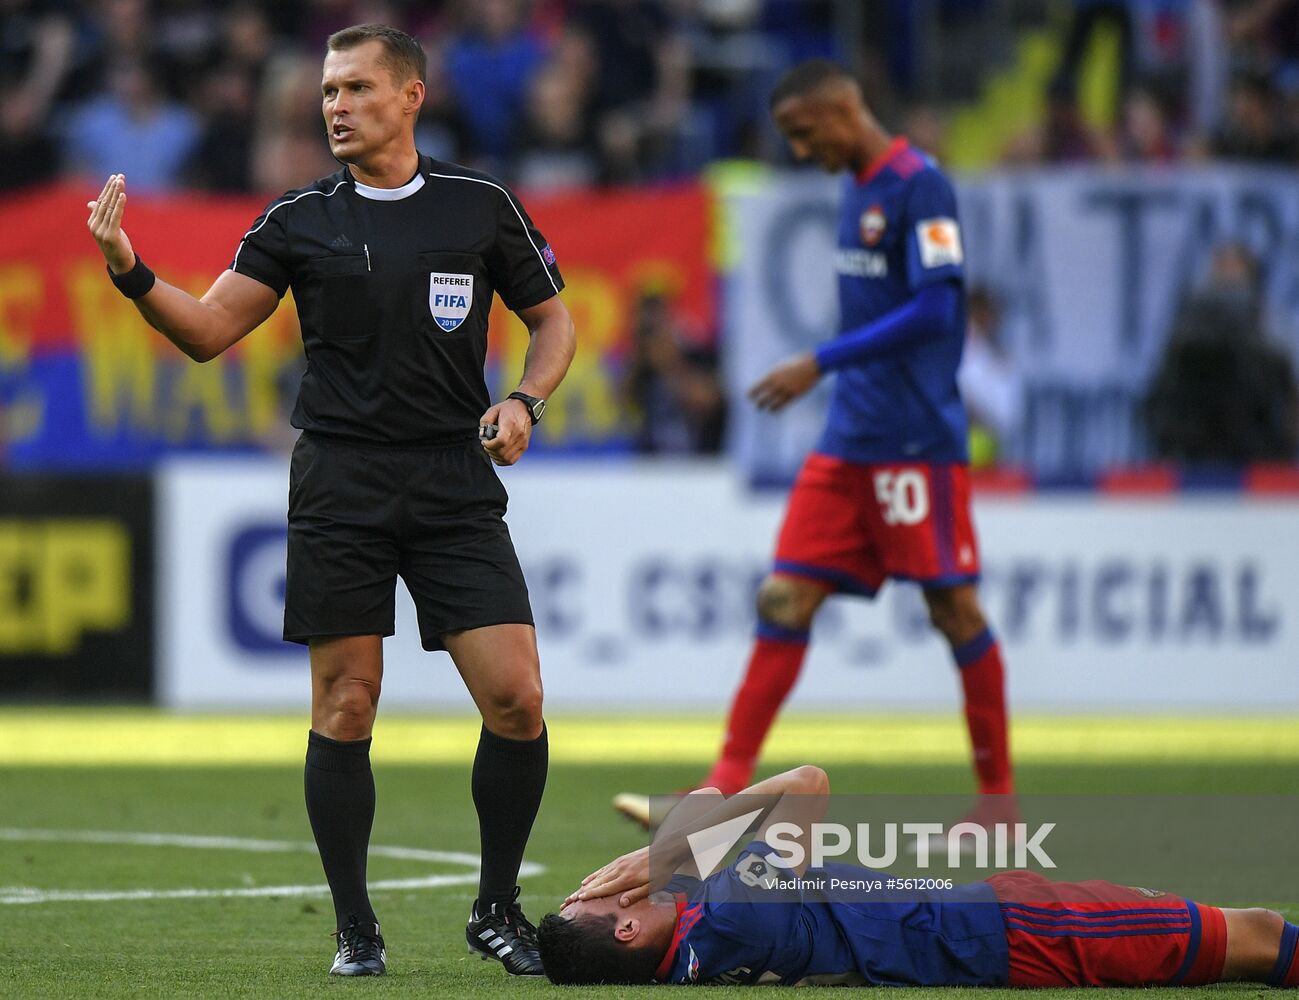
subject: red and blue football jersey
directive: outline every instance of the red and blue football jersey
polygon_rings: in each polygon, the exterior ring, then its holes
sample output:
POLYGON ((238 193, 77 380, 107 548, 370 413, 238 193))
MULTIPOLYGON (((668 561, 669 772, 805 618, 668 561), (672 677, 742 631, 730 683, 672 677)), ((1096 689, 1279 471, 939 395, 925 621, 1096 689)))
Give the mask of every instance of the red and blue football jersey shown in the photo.
MULTIPOLYGON (((924 287, 943 282, 963 283, 963 253, 955 196, 951 184, 932 162, 899 137, 873 165, 847 182, 841 204, 835 259, 840 307, 840 336, 861 329, 908 303, 924 287)), ((913 461, 960 463, 968 462, 967 421, 955 380, 964 342, 965 312, 963 297, 946 327, 863 363, 844 367, 838 372, 826 428, 816 451, 857 463, 913 461)))
POLYGON ((678 926, 656 979, 676 984, 1006 985, 1009 965, 1006 933, 997 898, 985 882, 926 892, 861 892, 834 888, 833 879, 859 880, 876 874, 855 866, 834 864, 808 869, 793 887, 794 875, 765 861, 773 849, 759 840, 747 845, 736 863, 703 881, 679 877, 668 887, 678 892, 678 926))

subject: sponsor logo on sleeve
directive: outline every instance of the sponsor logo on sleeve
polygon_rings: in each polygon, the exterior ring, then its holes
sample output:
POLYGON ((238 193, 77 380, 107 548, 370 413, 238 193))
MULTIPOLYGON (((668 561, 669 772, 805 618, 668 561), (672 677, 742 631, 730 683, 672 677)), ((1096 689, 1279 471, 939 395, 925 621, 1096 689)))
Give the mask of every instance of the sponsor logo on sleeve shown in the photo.
POLYGON ((446 273, 432 272, 430 276, 429 297, 430 312, 441 329, 447 332, 453 331, 460 326, 468 315, 473 303, 473 286, 474 276, 470 274, 446 273))
POLYGON ((548 244, 542 249, 542 255, 543 259, 547 265, 552 266, 556 265, 556 255, 551 246, 548 244))
POLYGON ((749 855, 740 861, 736 868, 737 874, 741 882, 752 888, 760 887, 771 872, 771 868, 763 858, 757 855, 749 855))
POLYGON ((963 263, 963 253, 961 245, 959 227, 955 219, 944 217, 922 220, 917 226, 917 236, 922 265, 927 268, 933 268, 952 265, 959 265, 963 263))

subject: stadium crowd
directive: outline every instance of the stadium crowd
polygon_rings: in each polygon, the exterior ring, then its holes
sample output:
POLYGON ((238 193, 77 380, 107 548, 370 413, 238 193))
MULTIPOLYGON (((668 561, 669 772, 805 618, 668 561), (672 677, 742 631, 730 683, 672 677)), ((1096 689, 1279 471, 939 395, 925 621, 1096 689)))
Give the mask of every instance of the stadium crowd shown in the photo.
MULTIPOLYGON (((1062 55, 1050 83, 1043 122, 1016 137, 1004 151, 1006 162, 1165 161, 1206 156, 1299 164, 1299 0, 884 0, 842 6, 830 0, 241 0, 0 0, 0 75, 10 100, 0 125, 0 190, 68 174, 98 178, 121 169, 137 190, 279 191, 334 169, 316 113, 319 53, 332 30, 364 20, 391 22, 418 36, 430 53, 429 93, 420 125, 419 144, 435 156, 483 167, 527 189, 658 180, 692 175, 717 158, 780 159, 784 149, 766 119, 765 97, 777 75, 796 60, 834 56, 857 64, 888 124, 909 132, 921 147, 943 156, 945 109, 974 99, 995 56, 955 80, 922 72, 961 24, 994 22, 1009 31, 1033 23, 1058 24, 1062 55), (1078 110, 1080 69, 1096 36, 1117 39, 1112 127, 1086 122, 1078 110)), ((949 63, 972 59, 957 47, 949 63)))
POLYGON ((437 157, 480 166, 530 189, 646 180, 693 174, 711 159, 732 155, 773 155, 778 146, 766 123, 765 96, 775 75, 793 60, 836 53, 829 0, 747 0, 725 4, 668 0, 294 0, 283 2, 181 0, 0 0, 0 65, 10 102, 0 127, 0 190, 66 173, 97 178, 119 170, 131 178, 133 190, 279 191, 335 169, 319 121, 319 59, 326 38, 336 29, 366 20, 390 23, 416 34, 430 54, 428 94, 419 128, 420 147, 437 157))
POLYGON ((1073 0, 1071 17, 1063 39, 1061 59, 1046 91, 1046 112, 1040 126, 1024 132, 1005 152, 1007 162, 1070 163, 1096 161, 1150 165, 1213 159, 1299 166, 1299 3, 1294 0, 1073 0), (1107 33, 1114 50, 1111 125, 1099 127, 1080 112, 1080 77, 1083 60, 1098 36, 1107 33))

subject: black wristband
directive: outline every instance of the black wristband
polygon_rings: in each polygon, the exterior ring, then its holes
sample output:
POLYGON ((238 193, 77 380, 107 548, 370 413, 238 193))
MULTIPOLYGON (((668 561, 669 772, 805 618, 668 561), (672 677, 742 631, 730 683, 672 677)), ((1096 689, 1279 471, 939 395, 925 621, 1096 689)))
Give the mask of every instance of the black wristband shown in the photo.
POLYGON ((156 276, 136 253, 133 268, 121 274, 114 273, 110 267, 108 271, 110 278, 117 289, 128 299, 137 299, 148 293, 153 287, 156 281, 156 276))

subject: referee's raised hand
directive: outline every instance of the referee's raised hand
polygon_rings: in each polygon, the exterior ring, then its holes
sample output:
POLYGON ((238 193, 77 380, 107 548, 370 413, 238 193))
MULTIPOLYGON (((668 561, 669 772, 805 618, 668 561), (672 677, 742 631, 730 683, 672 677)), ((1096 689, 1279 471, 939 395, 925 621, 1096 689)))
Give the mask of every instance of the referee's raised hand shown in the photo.
POLYGON ((97 199, 86 204, 90 212, 87 224, 110 268, 117 275, 131 270, 135 262, 135 255, 129 239, 121 227, 126 202, 125 181, 124 175, 116 174, 110 176, 97 199))
POLYGON ((479 420, 480 426, 496 425, 497 429, 495 436, 481 443, 493 462, 501 467, 515 464, 528 447, 532 430, 532 421, 527 407, 521 400, 507 399, 488 409, 479 420))

